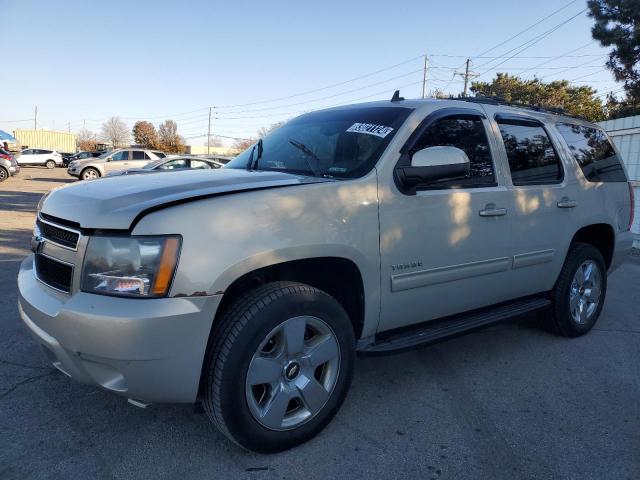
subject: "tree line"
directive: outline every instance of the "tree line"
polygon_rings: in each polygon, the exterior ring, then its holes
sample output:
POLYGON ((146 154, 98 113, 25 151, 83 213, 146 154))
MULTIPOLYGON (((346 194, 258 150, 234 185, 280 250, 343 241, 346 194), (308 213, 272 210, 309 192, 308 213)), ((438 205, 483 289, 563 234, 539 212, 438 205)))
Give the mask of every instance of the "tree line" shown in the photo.
POLYGON ((136 122, 131 131, 121 118, 116 116, 110 118, 102 124, 100 135, 97 135, 93 132, 85 128, 81 129, 77 134, 77 142, 79 150, 88 151, 95 150, 97 145, 102 142, 110 144, 114 148, 126 146, 133 140, 135 144, 145 148, 160 150, 169 153, 183 153, 187 150, 184 138, 178 134, 178 127, 176 122, 172 120, 167 120, 158 125, 157 131, 152 122, 142 121, 136 122))

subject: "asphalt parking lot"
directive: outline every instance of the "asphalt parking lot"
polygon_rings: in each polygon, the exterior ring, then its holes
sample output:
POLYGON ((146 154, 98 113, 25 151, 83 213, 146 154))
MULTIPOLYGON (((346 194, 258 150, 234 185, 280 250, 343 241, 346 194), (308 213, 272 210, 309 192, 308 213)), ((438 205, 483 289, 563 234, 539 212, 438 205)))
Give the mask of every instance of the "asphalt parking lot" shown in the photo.
POLYGON ((200 409, 190 405, 153 405, 144 410, 131 406, 121 397, 74 382, 49 365, 19 319, 16 302, 16 278, 20 260, 26 256, 37 201, 45 191, 73 180, 61 169, 24 168, 20 176, 0 184, 0 479, 48 478, 239 478, 256 479, 377 478, 494 479, 511 478, 640 479, 640 257, 630 257, 628 262, 610 277, 608 296, 601 319, 589 336, 570 340, 554 336, 537 328, 535 315, 407 353, 390 356, 358 358, 352 389, 342 410, 325 431, 309 443, 279 455, 258 455, 242 451, 217 432, 200 409))

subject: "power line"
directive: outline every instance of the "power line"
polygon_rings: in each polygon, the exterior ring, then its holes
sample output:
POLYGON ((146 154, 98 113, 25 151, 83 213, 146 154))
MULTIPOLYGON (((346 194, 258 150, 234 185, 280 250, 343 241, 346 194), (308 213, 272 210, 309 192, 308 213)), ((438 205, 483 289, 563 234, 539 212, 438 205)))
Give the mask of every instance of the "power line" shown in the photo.
POLYGON ((474 57, 474 58, 478 58, 496 49, 530 30, 536 26, 560 12, 576 2, 578 0, 573 0, 546 16, 537 21, 533 24, 527 27, 523 30, 519 32, 505 40, 474 57))
POLYGON ((580 65, 573 68, 569 68, 562 70, 558 72, 554 72, 540 77, 540 79, 542 79, 562 74, 566 72, 574 70, 574 68, 602 68, 602 65, 598 65, 588 66, 587 67, 588 63, 591 63, 595 60, 590 61, 580 65))
POLYGON ((265 100, 240 104, 230 105, 221 105, 215 107, 220 109, 240 107, 249 106, 267 103, 271 103, 276 101, 285 100, 325 90, 332 88, 375 75, 379 73, 393 69, 397 67, 411 62, 423 58, 424 54, 422 54, 402 62, 356 77, 340 82, 326 86, 291 95, 265 100))
MULTIPOLYGON (((565 58, 569 54, 587 47, 596 41, 590 41, 583 45, 569 51, 565 54, 558 55, 553 57, 549 60, 536 65, 535 66, 522 71, 517 74, 518 76, 522 74, 532 70, 537 69, 542 66, 561 58, 565 58)), ((585 63, 591 63, 589 61, 585 63)))
MULTIPOLYGON (((548 30, 510 50, 507 54, 512 52, 515 50, 519 50, 502 62, 495 65, 491 68, 493 69, 505 63, 509 60, 517 56, 524 51, 530 48, 544 39, 585 12, 586 8, 548 30)), ((483 75, 492 69, 488 69, 480 74, 483 75)), ((492 60, 481 65, 482 66, 492 62, 492 60)))

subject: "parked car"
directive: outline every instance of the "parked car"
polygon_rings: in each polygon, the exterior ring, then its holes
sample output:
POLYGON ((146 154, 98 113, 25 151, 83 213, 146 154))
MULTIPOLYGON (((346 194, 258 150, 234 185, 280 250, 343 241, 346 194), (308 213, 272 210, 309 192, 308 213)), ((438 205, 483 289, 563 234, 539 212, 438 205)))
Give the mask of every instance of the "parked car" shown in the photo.
POLYGON ((151 173, 165 171, 177 171, 191 169, 218 169, 225 165, 213 159, 192 157, 166 157, 150 163, 141 168, 117 170, 107 173, 108 177, 114 176, 135 174, 142 173, 151 173))
POLYGON ((62 157, 58 152, 54 150, 30 148, 24 150, 17 156, 16 160, 19 165, 27 165, 44 166, 49 169, 52 169, 62 165, 62 157))
POLYGON ((20 172, 20 168, 15 159, 9 152, 1 148, 0 149, 0 182, 4 181, 11 176, 15 176, 20 172))
POLYGON ((78 160, 74 160, 69 163, 67 171, 69 175, 85 180, 90 180, 100 178, 112 171, 131 168, 142 168, 147 164, 160 158, 158 153, 150 150, 131 148, 123 148, 104 153, 96 158, 90 158, 78 160))
POLYGON ((20 315, 56 368, 71 377, 129 398, 132 403, 201 401, 209 418, 228 438, 248 449, 265 452, 287 449, 315 436, 337 413, 349 389, 356 353, 379 354, 415 347, 528 312, 539 311, 542 323, 562 336, 575 337, 589 333, 601 313, 607 289, 607 275, 617 269, 631 250, 632 193, 617 150, 599 126, 579 118, 512 106, 492 99, 404 100, 395 95, 391 102, 374 102, 309 113, 290 121, 220 169, 159 175, 125 176, 53 190, 39 208, 32 247, 35 253, 22 263, 18 278, 20 315))
POLYGON ((90 158, 96 158, 106 153, 102 151, 82 151, 77 153, 68 155, 63 157, 63 166, 68 167, 69 162, 76 160, 82 160, 90 158))

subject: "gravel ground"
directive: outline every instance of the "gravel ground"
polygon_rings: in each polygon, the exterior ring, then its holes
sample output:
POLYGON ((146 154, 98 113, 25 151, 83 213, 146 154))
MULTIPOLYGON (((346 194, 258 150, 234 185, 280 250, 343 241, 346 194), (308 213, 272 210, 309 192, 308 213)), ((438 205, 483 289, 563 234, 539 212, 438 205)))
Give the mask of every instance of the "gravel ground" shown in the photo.
POLYGON ((610 277, 608 297, 599 323, 588 336, 571 340, 553 336, 537 328, 534 316, 410 352, 386 357, 358 358, 353 386, 345 404, 333 423, 314 440, 289 452, 267 456, 243 452, 214 430, 200 409, 190 405, 154 405, 142 410, 109 393, 75 382, 50 367, 18 317, 16 302, 16 278, 20 259, 27 254, 36 203, 43 192, 72 180, 62 169, 25 168, 19 178, 0 183, 0 479, 37 478, 155 479, 160 478, 236 478, 259 479, 376 478, 492 479, 511 478, 640 479, 640 313, 640 258, 634 257, 610 277))

